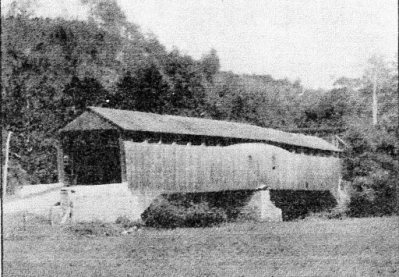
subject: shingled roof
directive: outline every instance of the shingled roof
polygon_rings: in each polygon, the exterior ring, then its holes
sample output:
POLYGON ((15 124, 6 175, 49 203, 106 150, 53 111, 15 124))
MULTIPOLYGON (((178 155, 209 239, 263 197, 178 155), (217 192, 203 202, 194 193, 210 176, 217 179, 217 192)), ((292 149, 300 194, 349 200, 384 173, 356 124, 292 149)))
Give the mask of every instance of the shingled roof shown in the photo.
POLYGON ((128 131, 143 131, 147 132, 177 134, 215 137, 234 138, 278 143, 321 150, 340 152, 341 150, 328 142, 318 137, 291 133, 269 128, 264 128, 248 124, 234 122, 214 120, 201 118, 154 114, 134 111, 122 110, 94 107, 89 107, 87 111, 64 127, 60 132, 87 130, 116 129, 128 131))

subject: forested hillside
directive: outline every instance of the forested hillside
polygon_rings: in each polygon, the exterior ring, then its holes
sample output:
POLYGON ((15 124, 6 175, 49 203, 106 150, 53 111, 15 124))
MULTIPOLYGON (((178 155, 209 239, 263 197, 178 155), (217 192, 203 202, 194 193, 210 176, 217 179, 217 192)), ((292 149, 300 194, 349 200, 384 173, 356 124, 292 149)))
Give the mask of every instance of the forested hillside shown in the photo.
POLYGON ((259 126, 283 129, 310 128, 340 128, 344 130, 342 137, 348 144, 345 159, 345 179, 352 182, 358 194, 357 201, 375 208, 369 213, 388 214, 394 211, 395 191, 398 185, 398 130, 398 119, 397 64, 392 64, 379 57, 372 58, 361 79, 339 78, 332 90, 317 90, 305 89, 299 81, 278 80, 269 75, 241 75, 221 71, 217 52, 212 49, 197 60, 174 49, 169 51, 152 35, 144 34, 136 24, 127 21, 123 12, 114 1, 98 1, 91 5, 91 13, 88 21, 37 18, 18 10, 2 16, 1 45, 2 63, 2 127, 14 132, 11 149, 26 172, 41 183, 56 181, 56 131, 84 111, 87 106, 98 106, 158 113, 202 117, 251 123, 259 126), (374 76, 378 85, 378 96, 379 120, 377 125, 372 125, 371 105, 374 76))

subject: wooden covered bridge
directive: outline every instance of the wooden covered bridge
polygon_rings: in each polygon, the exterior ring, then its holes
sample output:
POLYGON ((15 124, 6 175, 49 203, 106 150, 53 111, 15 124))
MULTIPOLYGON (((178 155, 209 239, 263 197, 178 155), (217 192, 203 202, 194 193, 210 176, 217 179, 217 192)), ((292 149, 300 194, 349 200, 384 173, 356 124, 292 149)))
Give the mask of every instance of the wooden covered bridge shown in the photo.
POLYGON ((341 170, 339 157, 340 149, 324 140, 317 137, 291 133, 240 123, 188 117, 155 114, 95 107, 89 107, 87 111, 60 130, 60 144, 58 156, 59 180, 69 186, 87 186, 116 183, 127 184, 128 189, 133 192, 138 192, 144 195, 151 192, 162 193, 189 192, 212 192, 230 190, 256 189, 263 185, 273 189, 307 190, 320 191, 333 191, 337 188, 341 175, 341 170))

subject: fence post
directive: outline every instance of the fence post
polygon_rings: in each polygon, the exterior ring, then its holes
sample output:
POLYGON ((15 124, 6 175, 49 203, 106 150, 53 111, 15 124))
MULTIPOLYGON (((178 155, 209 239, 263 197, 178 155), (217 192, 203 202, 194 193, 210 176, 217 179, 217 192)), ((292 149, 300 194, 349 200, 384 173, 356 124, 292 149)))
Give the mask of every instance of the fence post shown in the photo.
POLYGON ((2 197, 3 201, 4 201, 6 194, 7 183, 8 171, 9 153, 9 149, 11 136, 12 132, 10 130, 7 135, 6 145, 5 154, 5 162, 3 171, 2 190, 2 197))

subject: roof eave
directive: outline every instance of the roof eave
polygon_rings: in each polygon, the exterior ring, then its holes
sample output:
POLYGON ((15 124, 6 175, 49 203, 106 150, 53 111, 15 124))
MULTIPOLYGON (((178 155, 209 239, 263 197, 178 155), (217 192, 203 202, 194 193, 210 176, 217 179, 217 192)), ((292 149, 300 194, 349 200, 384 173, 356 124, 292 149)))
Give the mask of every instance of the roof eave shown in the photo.
MULTIPOLYGON (((85 111, 86 112, 92 113, 99 117, 103 120, 115 127, 118 131, 122 131, 125 129, 121 127, 121 126, 109 119, 105 117, 101 114, 97 112, 93 109, 95 107, 87 107, 85 111)), ((57 131, 58 136, 59 135, 63 133, 73 132, 80 131, 78 130, 65 130, 65 128, 72 122, 67 123, 67 124, 57 131)), ((103 129, 99 129, 97 130, 101 130, 103 129)), ((93 128, 92 130, 94 130, 93 128)))

